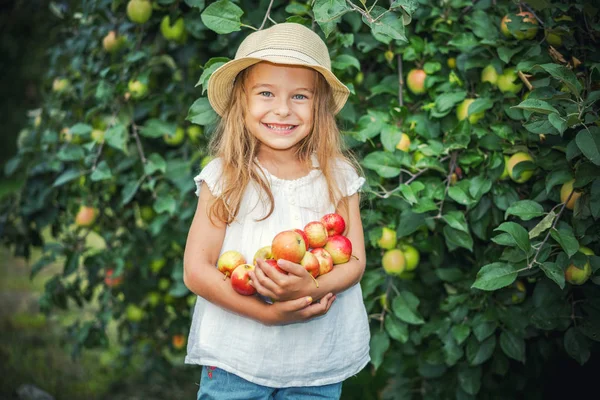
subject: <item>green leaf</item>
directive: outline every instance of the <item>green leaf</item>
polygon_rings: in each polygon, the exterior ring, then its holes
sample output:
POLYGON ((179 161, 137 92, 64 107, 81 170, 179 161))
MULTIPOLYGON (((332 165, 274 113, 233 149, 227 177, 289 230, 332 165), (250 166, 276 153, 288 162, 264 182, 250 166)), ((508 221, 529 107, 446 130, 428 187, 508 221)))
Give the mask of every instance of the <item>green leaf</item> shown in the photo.
POLYGON ((390 341, 389 337, 385 331, 378 331, 372 335, 370 341, 370 351, 371 362, 376 370, 381 365, 384 359, 384 355, 390 346, 390 341))
POLYGON ((499 58, 505 63, 509 63, 511 58, 520 51, 522 50, 522 47, 518 46, 517 47, 511 48, 503 47, 499 47, 497 50, 499 58))
POLYGON ((408 325, 397 318, 393 315, 388 313, 385 318, 384 326, 387 332, 391 338, 400 342, 401 343, 406 343, 409 338, 409 332, 408 325))
POLYGON ((377 172, 378 175, 385 178, 390 178, 398 176, 400 174, 401 164, 398 160, 393 154, 385 152, 376 151, 369 154, 363 159, 362 164, 365 168, 371 169, 377 172))
POLYGON ((462 365, 458 370, 457 376, 459 384, 463 391, 472 396, 476 396, 479 392, 481 387, 482 373, 481 367, 470 367, 466 365, 462 365))
POLYGON ((389 124, 385 124, 383 129, 380 135, 381 142, 383 146, 386 151, 392 152, 396 151, 396 146, 399 142, 402 136, 402 132, 397 126, 389 124))
POLYGON ((537 69, 541 69, 549 73, 553 77, 561 81, 566 85, 570 92, 578 96, 580 95, 582 90, 582 86, 573 72, 565 66, 553 63, 546 63, 548 64, 535 65, 531 70, 537 69))
POLYGON ((81 146, 72 144, 68 144, 60 149, 57 154, 57 158, 62 161, 77 161, 83 159, 86 154, 81 146))
POLYGON ((125 205, 129 203, 133 198, 137 192, 140 186, 143 181, 143 179, 140 179, 136 180, 131 180, 127 182, 123 188, 121 193, 122 197, 121 205, 125 205))
POLYGON ((189 110, 186 119, 187 120, 194 124, 201 125, 209 125, 215 123, 217 119, 217 114, 212 108, 209 102, 207 97, 203 97, 197 99, 192 105, 189 110))
POLYGON ((399 189, 400 187, 400 191, 407 202, 411 205, 412 205, 418 202, 418 201, 411 187, 411 186, 404 184, 400 184, 399 189))
POLYGON ((470 287, 488 291, 493 291, 512 284, 517 279, 517 273, 511 265, 499 262, 493 262, 495 263, 488 264, 482 267, 478 273, 475 281, 470 287))
POLYGON ((62 185, 68 182, 78 178, 83 175, 84 175, 84 172, 78 169, 68 169, 63 173, 56 178, 52 185, 53 187, 57 187, 62 185))
POLYGON ((459 345, 461 344, 467 339, 471 332, 471 328, 467 325, 463 324, 460 324, 452 326, 451 331, 452 335, 456 341, 459 345))
POLYGON ((350 67, 354 67, 357 71, 361 71, 360 64, 358 59, 348 54, 340 54, 331 61, 331 65, 334 69, 342 71, 346 70, 350 67))
POLYGON ((166 122, 159 119, 149 119, 140 129, 139 131, 142 136, 153 138, 160 138, 176 131, 176 124, 166 122))
POLYGON ((411 209, 408 208, 401 213, 398 226, 396 230, 397 236, 399 238, 406 237, 417 231, 421 227, 426 225, 425 222, 425 215, 413 212, 411 209))
POLYGON ((224 57, 216 57, 211 59, 204 65, 204 69, 198 81, 195 86, 196 87, 202 85, 202 94, 204 94, 208 87, 208 81, 211 75, 220 67, 230 60, 224 57))
POLYGON ((128 134, 126 126, 120 123, 116 124, 107 130, 104 135, 105 143, 114 148, 122 151, 126 154, 128 154, 127 143, 128 138, 128 134))
POLYGON ((102 160, 96 167, 90 177, 91 181, 99 181, 107 179, 109 179, 113 176, 109 167, 106 161, 102 160))
POLYGON ((157 153, 153 153, 147 158, 147 162, 144 168, 144 172, 148 175, 152 175, 155 171, 159 171, 163 173, 167 172, 166 171, 166 162, 162 156, 157 153))
POLYGON ((557 215, 554 211, 550 211, 529 233, 529 238, 532 239, 538 236, 545 231, 551 227, 557 215))
POLYGON ((69 128, 69 132, 74 135, 81 136, 87 135, 91 132, 93 128, 89 124, 78 123, 69 128))
POLYGON ((472 237, 470 233, 455 229, 449 226, 444 226, 443 231, 444 237, 450 249, 458 247, 462 247, 472 252, 473 250, 473 241, 472 237))
POLYGON ((564 344, 566 352, 581 365, 585 364, 589 359, 591 354, 590 351, 590 344, 588 340, 577 328, 571 326, 565 334, 564 339, 564 344))
POLYGON ((513 108, 517 108, 529 111, 534 112, 545 114, 558 114, 558 110, 550 104, 545 101, 537 99, 532 99, 528 98, 516 106, 511 107, 513 108))
POLYGON ((553 281, 562 289, 564 288, 565 284, 565 278, 563 269, 557 264, 552 262, 544 262, 543 264, 539 265, 540 269, 544 272, 547 277, 553 281))
POLYGON ((505 212, 505 220, 509 215, 513 215, 518 217, 525 221, 544 215, 544 210, 542 205, 532 200, 521 200, 516 203, 512 204, 505 212))
POLYGON ((436 97, 435 102, 436 109, 440 112, 444 112, 453 108, 457 104, 464 100, 466 96, 467 92, 465 91, 459 91, 455 92, 443 93, 436 97))
POLYGON ((565 229, 552 229, 550 232, 552 237, 558 242, 568 256, 571 257, 578 252, 580 246, 572 231, 565 229))
POLYGON ((467 119, 465 119, 458 124, 448 135, 446 143, 446 151, 449 151, 459 149, 466 149, 470 143, 471 137, 471 126, 467 119))
POLYGON ((494 229, 494 231, 502 231, 508 233, 514 240, 517 246, 526 253, 528 253, 531 247, 529 238, 528 233, 525 228, 518 224, 513 222, 505 222, 501 224, 501 225, 494 229))
POLYGON ((394 299, 392 303, 392 309, 395 315, 403 321, 409 324, 418 325, 422 324, 425 322, 418 312, 417 309, 420 302, 418 298, 415 295, 408 291, 401 291, 394 299))
POLYGON ((469 228, 465 216, 462 212, 458 211, 450 211, 444 214, 442 218, 448 225, 457 230, 462 231, 469 234, 469 228))
POLYGON ((548 120, 557 131, 562 135, 564 132, 568 127, 567 121, 563 118, 557 113, 552 113, 548 116, 548 120))
POLYGON ((472 33, 468 32, 460 32, 455 35, 448 43, 448 45, 456 47, 459 51, 468 53, 475 47, 479 44, 478 40, 472 33))
POLYGON ((466 355, 467 359, 472 366, 480 365, 489 360, 494 352, 496 345, 496 337, 492 335, 480 343, 473 337, 467 341, 466 350, 466 355))
POLYGON ((600 165, 600 127, 593 127, 581 130, 577 135, 575 140, 576 140, 577 145, 586 158, 596 165, 600 165))
POLYGON ((405 35, 405 27, 403 21, 402 14, 393 11, 389 12, 381 7, 377 6, 372 7, 371 15, 375 17, 372 22, 363 15, 363 22, 370 26, 373 34, 377 39, 385 43, 389 43, 389 39, 396 40, 407 43, 408 41, 405 35))
POLYGON ((241 30, 241 16, 245 13, 242 9, 228 0, 220 0, 209 5, 201 14, 201 19, 204 24, 208 28, 219 34, 227 34, 232 32, 241 30))
POLYGON ((509 357, 513 359, 521 362, 525 365, 525 351, 526 347, 524 338, 517 335, 509 331, 503 331, 500 335, 500 346, 504 353, 509 357))
POLYGON ((317 0, 314 5, 313 8, 315 19, 318 23, 329 22, 333 21, 339 18, 347 12, 351 10, 349 6, 346 1, 342 0, 317 0))
POLYGON ((597 220, 600 216, 600 179, 595 179, 592 184, 590 191, 590 209, 592 216, 597 220))
POLYGON ((161 213, 166 212, 170 215, 173 215, 176 209, 176 199, 170 194, 162 195, 158 197, 154 203, 153 208, 157 213, 161 213))
POLYGON ((448 190, 448 196, 458 203, 465 206, 471 203, 471 200, 468 194, 459 186, 451 186, 448 190))
POLYGON ((205 0, 185 0, 185 2, 188 6, 193 7, 200 9, 203 9, 205 5, 205 0))

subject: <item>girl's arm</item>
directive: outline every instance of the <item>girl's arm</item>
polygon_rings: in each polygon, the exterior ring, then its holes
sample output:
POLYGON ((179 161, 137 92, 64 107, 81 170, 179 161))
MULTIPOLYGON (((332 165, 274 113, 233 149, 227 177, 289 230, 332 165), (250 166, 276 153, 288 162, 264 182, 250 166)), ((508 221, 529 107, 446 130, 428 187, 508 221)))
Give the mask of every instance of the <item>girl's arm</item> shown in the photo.
POLYGON ((213 223, 208 216, 208 211, 215 198, 204 182, 201 188, 196 211, 188 235, 184 255, 184 283, 193 292, 212 303, 235 313, 258 321, 265 324, 270 325, 289 323, 307 319, 326 313, 335 298, 332 294, 324 297, 318 302, 312 303, 310 296, 303 296, 292 300, 269 305, 255 296, 244 296, 239 294, 232 288, 229 278, 225 279, 223 274, 216 267, 217 262, 225 235, 226 225, 220 222, 213 223))
POLYGON ((357 193, 348 198, 348 213, 338 210, 347 222, 347 231, 345 235, 351 241, 353 250, 351 259, 347 263, 335 265, 332 271, 317 278, 319 287, 317 288, 315 283, 306 270, 301 265, 279 259, 278 265, 290 274, 287 275, 279 273, 276 269, 265 263, 260 263, 260 268, 256 268, 252 276, 253 284, 259 293, 277 300, 286 300, 308 295, 318 299, 328 293, 339 293, 351 287, 359 282, 364 272, 366 263, 366 257, 363 228, 360 215, 359 198, 357 193))

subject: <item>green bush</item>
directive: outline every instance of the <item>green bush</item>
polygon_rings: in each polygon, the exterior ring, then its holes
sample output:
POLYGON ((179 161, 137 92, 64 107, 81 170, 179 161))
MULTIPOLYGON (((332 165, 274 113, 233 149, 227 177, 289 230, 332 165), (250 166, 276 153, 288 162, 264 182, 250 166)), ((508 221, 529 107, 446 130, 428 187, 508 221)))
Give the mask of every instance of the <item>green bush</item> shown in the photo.
POLYGON ((550 360, 565 353, 583 366, 597 349, 600 329, 600 231, 600 132, 597 101, 600 97, 600 64, 595 45, 600 39, 598 10, 583 2, 534 1, 527 3, 452 0, 375 2, 323 0, 311 2, 252 1, 155 0, 150 14, 138 11, 134 23, 128 18, 126 1, 98 0, 52 9, 62 15, 62 41, 49 50, 44 102, 39 116, 19 135, 18 152, 5 166, 6 176, 23 184, 2 197, 2 241, 27 257, 32 246, 43 246, 43 257, 33 266, 33 275, 55 259, 64 259, 64 270, 48 282, 41 304, 45 311, 98 302, 96 318, 78 320, 69 331, 78 348, 107 346, 106 326, 116 319, 124 356, 142 352, 156 369, 163 363, 181 362, 182 348, 174 336, 187 334, 194 297, 182 282, 182 251, 195 206, 192 177, 201 169, 215 118, 204 91, 207 79, 217 67, 233 56, 238 44, 251 29, 288 20, 308 25, 327 38, 334 71, 353 93, 338 118, 347 146, 358 156, 367 177, 362 215, 368 244, 367 270, 361 283, 371 322, 371 364, 358 378, 369 384, 344 396, 396 398, 513 398, 526 390, 539 397, 537 389, 550 360), (389 267, 398 273, 388 273, 382 267, 383 256, 392 246, 421 259, 389 267), (397 235, 391 243, 379 242, 384 229, 397 235), (81 206, 89 207, 91 219, 76 219, 81 206), (398 145, 405 132, 410 140, 408 148, 398 145), (53 241, 42 241, 42 231, 50 232, 53 241))

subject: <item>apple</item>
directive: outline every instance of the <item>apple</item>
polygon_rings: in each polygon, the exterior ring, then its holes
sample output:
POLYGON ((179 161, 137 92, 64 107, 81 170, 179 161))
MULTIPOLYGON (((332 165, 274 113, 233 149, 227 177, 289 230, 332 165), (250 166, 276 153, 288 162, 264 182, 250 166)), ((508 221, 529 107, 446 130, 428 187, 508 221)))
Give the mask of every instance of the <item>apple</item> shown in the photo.
POLYGON ((239 294, 248 296, 256 293, 256 289, 250 284, 251 280, 250 277, 249 272, 254 270, 256 268, 252 265, 248 264, 241 264, 236 267, 233 271, 231 275, 231 284, 234 290, 239 294))
POLYGON ((279 233, 275 236, 272 242, 271 247, 273 258, 277 260, 283 259, 299 264, 306 252, 306 243, 300 234, 293 230, 287 230, 279 233))
POLYGON ((304 232, 308 240, 308 248, 316 248, 323 247, 327 243, 328 235, 328 231, 326 227, 322 222, 318 221, 312 221, 307 224, 304 228, 304 232))
POLYGON ((306 250, 309 250, 309 244, 308 237, 307 237, 305 232, 301 229, 294 229, 294 231, 301 235, 304 241, 306 246, 306 250))
POLYGON ((498 77, 498 74, 496 70, 493 65, 488 65, 482 70, 481 75, 481 82, 488 82, 492 84, 492 85, 496 85, 498 77))
POLYGON ((389 50, 388 50, 384 53, 384 57, 390 64, 393 61, 394 57, 395 56, 393 51, 389 50))
POLYGON ((153 273, 156 274, 166 265, 166 259, 163 257, 159 257, 161 258, 156 258, 150 261, 150 268, 153 273))
POLYGON ((98 211, 95 207, 91 207, 82 205, 80 206, 75 218, 75 225, 83 227, 88 227, 92 225, 95 221, 98 213, 98 211))
POLYGON ((105 275, 104 282, 108 287, 115 287, 119 286, 122 282, 123 280, 123 276, 121 276, 113 277, 114 273, 114 269, 111 268, 107 270, 105 275))
POLYGON ((165 39, 174 41, 178 42, 182 42, 185 37, 185 23, 182 17, 178 18, 171 26, 170 16, 166 15, 162 20, 160 26, 160 30, 162 34, 165 39))
POLYGON ((519 92, 522 89, 523 85, 522 83, 515 84, 515 81, 517 81, 518 77, 517 73, 514 68, 507 68, 497 79, 497 86, 502 93, 506 93, 509 92, 515 94, 519 92))
POLYGON ((104 141, 104 139, 105 131, 98 129, 93 129, 91 133, 91 138, 97 143, 103 143, 104 141))
POLYGON ((356 74, 356 75, 354 79, 355 84, 357 85, 361 85, 364 80, 364 73, 360 71, 356 74))
POLYGON ((179 334, 172 336, 172 344, 174 348, 179 350, 183 348, 184 347, 186 343, 186 339, 184 335, 180 334, 179 334))
MULTIPOLYGON (((320 260, 313 252, 307 251, 301 261, 300 264, 315 278, 321 274, 320 268, 321 270, 320 260)), ((333 268, 333 264, 331 262, 331 267, 326 270, 322 273, 327 273, 333 268)))
POLYGON ((410 138, 406 133, 402 133, 399 141, 396 146, 396 149, 406 152, 408 152, 411 142, 410 138))
POLYGON ((143 319, 145 314, 144 310, 139 307, 135 305, 130 303, 126 308, 126 317, 129 321, 134 322, 139 322, 143 319))
POLYGON ((128 83, 128 88, 129 92, 134 99, 140 99, 144 97, 148 92, 148 88, 147 84, 139 80, 130 80, 128 83))
POLYGON ((519 40, 529 39, 533 39, 536 35, 538 30, 538 21, 532 13, 527 11, 524 11, 517 14, 516 15, 522 18, 522 22, 532 26, 528 28, 525 31, 519 30, 513 33, 513 36, 519 40))
POLYGON ((406 83, 409 90, 414 94, 422 94, 426 92, 425 85, 424 86, 425 80, 427 75, 423 69, 411 69, 407 76, 406 83))
POLYGON ((177 146, 181 144, 184 140, 185 138, 185 132, 183 128, 181 127, 177 127, 174 133, 168 133, 163 135, 163 139, 165 143, 171 146, 177 146))
MULTIPOLYGON (((591 276, 592 270, 589 260, 584 265, 583 269, 578 268, 574 264, 570 264, 565 271, 565 280, 570 283, 574 285, 581 285, 585 283, 589 278, 591 276)), ((592 250, 584 246, 580 246, 579 251, 584 254, 589 256, 593 256, 595 255, 592 250)))
POLYGON ((192 142, 197 143, 202 135, 203 135, 203 130, 201 126, 195 125, 190 125, 187 129, 187 135, 190 139, 192 142))
MULTIPOLYGON (((573 189, 574 180, 569 180, 571 181, 566 182, 561 186, 560 193, 560 198, 562 203, 566 202, 573 189)), ((581 192, 575 191, 571 196, 570 200, 564 205, 568 209, 573 210, 577 199, 581 197, 581 192)))
POLYGON ((68 79, 64 78, 54 78, 52 86, 52 90, 57 93, 61 93, 64 92, 70 88, 70 82, 68 79))
POLYGON ((526 296, 526 287, 525 285, 522 281, 518 280, 513 283, 513 285, 514 291, 511 296, 511 303, 514 304, 519 304, 523 302, 525 300, 526 296))
POLYGON ((476 100, 472 98, 467 98, 462 101, 459 105, 456 110, 456 116, 459 121, 461 121, 467 118, 467 115, 470 123, 473 124, 477 123, 485 115, 483 111, 472 114, 468 117, 468 109, 471 104, 476 100))
POLYGON ((171 283, 169 279, 167 278, 160 278, 158 284, 158 286, 159 290, 164 291, 166 291, 171 285, 171 283))
POLYGON ((524 152, 517 152, 511 156, 506 164, 506 166, 509 176, 514 182, 519 183, 523 183, 529 180, 533 174, 534 170, 523 170, 518 178, 513 174, 513 170, 516 165, 521 162, 528 161, 533 162, 533 158, 528 153, 524 152))
POLYGON ((451 69, 455 69, 456 67, 456 58, 452 57, 451 57, 447 59, 447 66, 451 69))
POLYGON ((130 0, 127 5, 126 10, 127 15, 129 19, 133 22, 138 24, 142 24, 148 21, 152 14, 152 5, 149 0, 130 0))
POLYGON ((116 53, 122 48, 125 43, 125 38, 122 36, 118 36, 114 30, 112 30, 103 38, 102 43, 104 50, 110 53, 116 53))
POLYGON ((229 250, 222 253, 219 257, 217 263, 217 269, 226 276, 224 277, 231 276, 233 272, 237 267, 246 263, 245 257, 239 252, 235 250, 229 250))
POLYGON ((419 263, 420 259, 420 254, 418 250, 413 246, 409 244, 402 244, 400 247, 404 255, 405 259, 405 271, 414 271, 417 267, 419 263))
POLYGON ((321 219, 327 230, 328 235, 331 236, 336 235, 340 235, 344 233, 346 226, 345 220, 340 214, 334 213, 325 214, 321 219))
POLYGON ((386 251, 382 258, 382 265, 384 269, 387 274, 392 275, 399 276, 405 270, 406 264, 406 260, 403 252, 399 249, 392 249, 386 251))
POLYGON ((508 15, 506 15, 501 19, 500 29, 503 35, 508 38, 512 37, 512 35, 509 29, 508 28, 507 23, 511 21, 508 15))
POLYGON ((510 176, 507 168, 510 157, 509 157, 505 155, 503 156, 504 160, 504 168, 503 172, 499 178, 501 180, 505 180, 509 179, 510 176))
POLYGON ((273 259, 273 256, 271 250, 271 246, 263 246, 255 252, 253 259, 253 264, 256 265, 257 260, 260 259, 266 260, 273 259))
POLYGON ((278 265, 277 260, 270 258, 272 259, 264 259, 263 261, 269 265, 274 268, 279 272, 283 274, 288 274, 288 272, 284 270, 278 265))
POLYGON ((332 270, 334 265, 333 260, 330 254, 323 248, 317 248, 315 249, 311 249, 310 251, 317 259, 319 263, 319 271, 318 275, 324 275, 332 270))
POLYGON ((151 291, 153 292, 149 292, 147 296, 148 304, 150 304, 150 306, 155 307, 160 303, 161 297, 160 293, 159 292, 151 291))
POLYGON ((377 241, 378 247, 385 249, 392 249, 396 247, 397 241, 397 237, 396 230, 388 227, 383 227, 381 235, 377 241))
POLYGON ((156 215, 156 213, 152 207, 148 205, 145 205, 140 208, 140 215, 141 217, 145 222, 149 222, 153 220, 156 215))
POLYGON ((352 255, 352 244, 350 240, 346 237, 342 235, 335 235, 328 238, 326 243, 323 248, 330 254, 334 265, 341 264, 345 263, 349 261, 352 255))
POLYGON ((558 47, 562 45, 563 41, 561 35, 557 32, 559 31, 553 31, 545 30, 545 34, 546 40, 549 44, 555 47, 558 47))
POLYGON ((379 299, 380 304, 385 311, 389 310, 389 306, 388 297, 386 293, 383 293, 379 298, 379 299))

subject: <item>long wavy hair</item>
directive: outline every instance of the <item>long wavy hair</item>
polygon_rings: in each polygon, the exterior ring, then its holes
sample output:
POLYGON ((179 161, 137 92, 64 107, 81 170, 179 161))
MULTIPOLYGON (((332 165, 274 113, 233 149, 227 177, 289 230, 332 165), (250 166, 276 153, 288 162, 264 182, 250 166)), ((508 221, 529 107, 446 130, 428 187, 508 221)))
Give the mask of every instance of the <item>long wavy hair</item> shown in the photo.
MULTIPOLYGON (((267 178, 257 162, 257 158, 260 142, 245 126, 247 95, 244 84, 252 66, 239 73, 235 80, 232 95, 227 109, 220 120, 209 145, 211 155, 222 160, 222 191, 209 210, 209 216, 227 224, 233 222, 239 211, 245 188, 253 180, 260 189, 262 200, 266 202, 268 211, 261 220, 267 219, 274 212, 274 198, 267 178)), ((296 157, 308 167, 311 167, 311 154, 316 154, 320 169, 327 183, 330 201, 335 205, 346 207, 346 199, 342 196, 340 188, 333 175, 333 165, 336 160, 346 161, 360 172, 360 167, 351 153, 343 148, 343 142, 333 112, 333 99, 330 86, 322 75, 316 71, 316 81, 313 105, 313 125, 311 131, 297 146, 296 157)))

